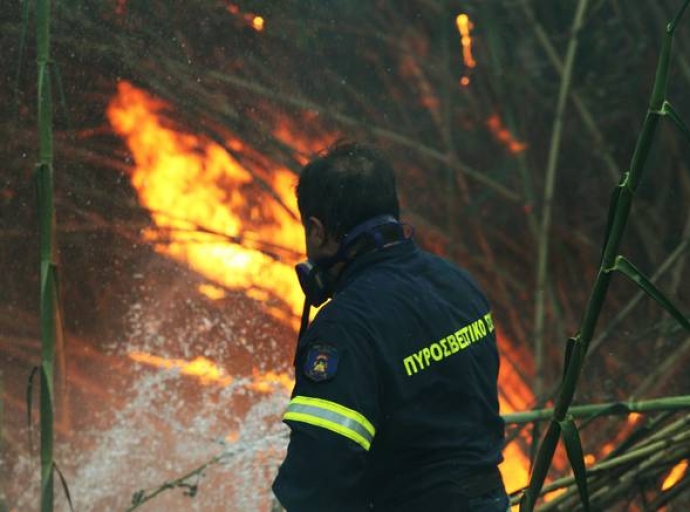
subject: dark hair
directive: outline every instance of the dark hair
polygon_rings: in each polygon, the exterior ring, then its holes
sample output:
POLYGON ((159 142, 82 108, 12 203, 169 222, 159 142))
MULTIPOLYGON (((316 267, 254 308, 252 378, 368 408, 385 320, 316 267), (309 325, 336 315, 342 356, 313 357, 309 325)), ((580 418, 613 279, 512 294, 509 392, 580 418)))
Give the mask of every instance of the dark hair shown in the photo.
POLYGON ((312 160, 302 169, 296 190, 299 210, 304 223, 310 217, 316 217, 323 223, 325 228, 339 239, 357 225, 376 216, 388 214, 399 220, 399 206, 393 169, 387 159, 374 147, 359 142, 339 142, 312 160))

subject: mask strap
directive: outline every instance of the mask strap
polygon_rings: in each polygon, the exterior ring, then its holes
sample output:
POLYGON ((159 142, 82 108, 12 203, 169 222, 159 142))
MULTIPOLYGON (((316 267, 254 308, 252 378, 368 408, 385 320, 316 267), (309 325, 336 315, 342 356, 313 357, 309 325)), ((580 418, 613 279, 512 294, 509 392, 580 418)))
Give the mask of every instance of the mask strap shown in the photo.
MULTIPOLYGON (((395 224, 399 226, 401 239, 407 239, 411 238, 414 232, 414 227, 408 224, 399 222, 392 215, 381 215, 370 220, 358 226, 351 232, 345 236, 338 251, 335 255, 320 260, 309 265, 305 271, 301 268, 303 264, 298 264, 298 276, 303 289, 305 289, 305 284, 301 281, 308 278, 307 274, 311 272, 313 268, 317 266, 323 270, 326 271, 335 264, 341 261, 347 265, 355 258, 346 256, 347 252, 355 241, 363 234, 369 233, 377 249, 381 249, 384 245, 385 241, 382 231, 375 229, 387 224, 395 224), (405 227, 409 228, 409 235, 405 233, 405 227)), ((303 337, 309 325, 309 315, 312 304, 308 295, 305 290, 305 298, 298 337, 298 342, 303 337)))
POLYGON ((305 299, 302 313, 301 322, 300 328, 298 336, 298 341, 301 340, 307 329, 309 324, 309 315, 311 307, 311 303, 309 299, 305 297, 305 299))
POLYGON ((309 315, 311 307, 311 304, 308 298, 305 297, 301 320, 301 323, 296 345, 295 348, 295 353, 293 362, 293 366, 297 366, 297 360, 299 348, 299 344, 309 325, 309 315))

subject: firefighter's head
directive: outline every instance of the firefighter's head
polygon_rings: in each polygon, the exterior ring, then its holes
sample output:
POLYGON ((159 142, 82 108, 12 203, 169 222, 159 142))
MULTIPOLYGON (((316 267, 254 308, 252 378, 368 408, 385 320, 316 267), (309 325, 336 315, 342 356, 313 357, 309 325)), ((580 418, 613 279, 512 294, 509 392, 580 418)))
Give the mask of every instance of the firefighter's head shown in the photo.
POLYGON ((365 144, 354 142, 336 144, 312 160, 302 169, 296 190, 299 208, 305 231, 308 257, 313 260, 331 256, 337 252, 341 239, 354 227, 374 217, 382 215, 392 215, 395 219, 399 219, 399 206, 393 169, 388 161, 377 149, 365 144))

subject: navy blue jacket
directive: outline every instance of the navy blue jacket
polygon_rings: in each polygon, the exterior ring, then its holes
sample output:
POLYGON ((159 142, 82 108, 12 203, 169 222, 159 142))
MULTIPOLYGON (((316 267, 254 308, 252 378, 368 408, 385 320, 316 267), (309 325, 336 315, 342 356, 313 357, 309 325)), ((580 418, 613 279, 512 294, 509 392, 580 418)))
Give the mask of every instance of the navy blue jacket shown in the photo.
POLYGON ((323 307, 297 346, 294 392, 284 418, 291 430, 288 452, 272 488, 287 512, 346 512, 402 510, 411 503, 430 503, 426 497, 444 504, 444 494, 475 474, 494 468, 501 462, 505 426, 498 410, 497 383, 499 361, 489 303, 469 274, 444 260, 418 249, 411 239, 355 258, 339 278, 333 300, 323 307))

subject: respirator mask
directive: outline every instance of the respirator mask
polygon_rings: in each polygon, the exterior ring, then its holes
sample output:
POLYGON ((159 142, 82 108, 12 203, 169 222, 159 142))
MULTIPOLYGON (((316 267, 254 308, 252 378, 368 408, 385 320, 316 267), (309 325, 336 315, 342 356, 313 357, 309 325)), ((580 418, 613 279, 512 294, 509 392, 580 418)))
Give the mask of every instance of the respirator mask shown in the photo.
POLYGON ((348 263, 364 252, 380 249, 386 245, 404 240, 406 237, 401 223, 391 215, 381 215, 368 220, 354 227, 349 233, 344 236, 336 253, 332 256, 313 261, 309 260, 297 264, 295 268, 300 285, 305 295, 305 304, 302 319, 302 327, 300 331, 300 338, 308 321, 308 313, 311 306, 318 307, 332 297, 334 292, 336 279, 329 271, 335 264, 342 262, 348 263))

